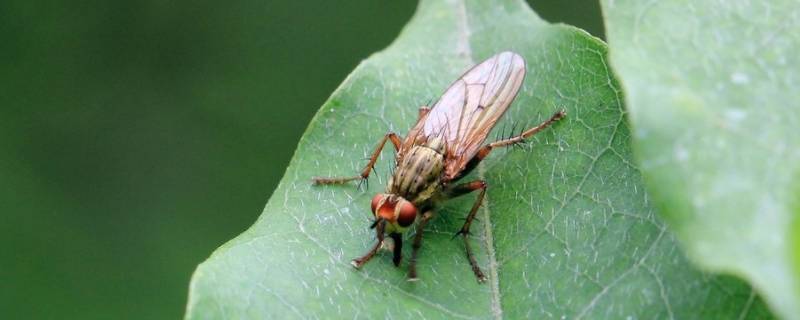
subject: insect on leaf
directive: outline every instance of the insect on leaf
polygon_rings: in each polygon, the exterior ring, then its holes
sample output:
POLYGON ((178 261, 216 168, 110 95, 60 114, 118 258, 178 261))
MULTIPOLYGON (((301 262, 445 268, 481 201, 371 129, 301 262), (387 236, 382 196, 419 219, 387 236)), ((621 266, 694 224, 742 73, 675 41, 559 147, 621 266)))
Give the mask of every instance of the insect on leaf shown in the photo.
POLYGON ((576 28, 544 22, 521 1, 429 1, 421 1, 414 17, 391 46, 361 63, 331 96, 311 122, 281 182, 255 225, 217 250, 193 275, 186 318, 423 318, 435 319, 540 318, 544 319, 737 318, 745 309, 744 318, 769 317, 763 303, 746 283, 730 277, 713 276, 693 269, 663 222, 658 219, 631 158, 630 133, 625 117, 622 94, 607 65, 605 44, 576 28), (390 148, 385 148, 369 190, 361 191, 352 186, 312 186, 308 179, 314 175, 353 175, 365 165, 364 158, 388 130, 404 134, 415 124, 418 106, 439 95, 468 68, 500 51, 514 51, 525 57, 527 75, 516 98, 497 127, 525 127, 541 123, 557 110, 566 109, 568 116, 555 126, 532 137, 528 148, 494 151, 472 174, 489 182, 486 200, 472 229, 471 244, 490 280, 478 285, 464 256, 463 242, 452 238, 475 199, 471 194, 447 203, 428 225, 418 264, 419 282, 406 282, 406 269, 393 267, 390 251, 381 253, 359 271, 348 263, 374 241, 374 231, 369 229, 371 197, 382 190, 393 162, 390 148))

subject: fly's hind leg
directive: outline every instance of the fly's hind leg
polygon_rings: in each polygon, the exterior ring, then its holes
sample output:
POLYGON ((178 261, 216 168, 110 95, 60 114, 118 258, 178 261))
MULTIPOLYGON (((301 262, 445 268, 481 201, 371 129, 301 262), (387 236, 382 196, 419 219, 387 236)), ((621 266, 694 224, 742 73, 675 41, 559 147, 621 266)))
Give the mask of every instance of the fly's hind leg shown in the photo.
POLYGON ((351 177, 316 177, 312 178, 313 184, 317 185, 324 184, 340 184, 355 180, 359 180, 363 182, 366 182, 384 146, 387 141, 391 141, 395 148, 395 151, 399 150, 401 145, 401 139, 397 134, 390 132, 385 135, 380 141, 377 148, 374 151, 368 163, 359 175, 351 177))
MULTIPOLYGON (((565 111, 561 110, 552 115, 551 118, 542 123, 535 127, 528 129, 524 131, 520 134, 516 136, 506 139, 493 142, 484 147, 484 149, 489 148, 489 151, 491 148, 512 145, 524 142, 525 139, 530 137, 554 123, 562 118, 566 115, 565 111)), ((486 153, 488 154, 488 150, 486 153)))
POLYGON ((526 138, 527 138, 546 128, 566 115, 565 111, 562 110, 557 112, 551 116, 551 118, 537 126, 526 130, 517 136, 487 144, 480 148, 470 161, 467 162, 464 169, 453 180, 457 180, 468 174, 477 167, 477 166, 484 158, 488 156, 495 147, 501 147, 518 144, 524 142, 526 138))
MULTIPOLYGON (((481 190, 476 201, 466 219, 465 223, 455 236, 462 235, 464 239, 466 254, 473 271, 479 282, 483 282, 487 279, 480 269, 469 245, 468 236, 470 232, 470 227, 484 198, 487 186, 485 181, 479 180, 457 185, 451 188, 448 192, 448 197, 456 197, 477 190, 481 190)), ((537 126, 529 129, 516 136, 488 144, 481 148, 467 164, 460 174, 452 180, 457 180, 469 173, 496 147, 502 147, 517 144, 522 142, 527 138, 546 128, 566 115, 565 111, 557 111, 551 118, 537 126)))
POLYGON ((456 233, 454 237, 462 235, 464 241, 466 254, 472 269, 479 283, 485 282, 486 277, 478 265, 470 246, 468 236, 470 233, 471 222, 475 219, 476 214, 482 203, 487 187, 486 181, 477 180, 470 182, 460 184, 452 188, 448 193, 448 197, 455 197, 478 190, 480 190, 476 201, 470 211, 462 228, 456 233))

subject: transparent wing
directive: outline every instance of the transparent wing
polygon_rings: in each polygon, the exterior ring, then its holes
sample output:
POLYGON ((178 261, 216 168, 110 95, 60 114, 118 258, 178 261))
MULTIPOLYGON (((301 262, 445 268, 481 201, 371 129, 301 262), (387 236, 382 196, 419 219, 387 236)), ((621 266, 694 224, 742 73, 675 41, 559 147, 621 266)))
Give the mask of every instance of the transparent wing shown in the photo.
POLYGON ((445 139, 447 152, 446 157, 445 174, 449 179, 457 176, 471 158, 475 155, 498 120, 504 113, 515 97, 524 79, 525 73, 525 63, 522 57, 512 52, 502 52, 475 66, 464 74, 448 88, 426 116, 410 131, 405 143, 413 144, 417 141, 424 141, 431 137, 441 137, 445 139))

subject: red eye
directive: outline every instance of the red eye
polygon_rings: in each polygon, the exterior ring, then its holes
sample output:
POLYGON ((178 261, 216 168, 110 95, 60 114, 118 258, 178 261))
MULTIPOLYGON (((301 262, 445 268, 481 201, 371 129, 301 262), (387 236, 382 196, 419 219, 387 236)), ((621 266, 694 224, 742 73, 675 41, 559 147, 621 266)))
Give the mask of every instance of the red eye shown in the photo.
POLYGON ((400 208, 399 215, 397 220, 401 227, 407 227, 411 225, 415 220, 417 214, 417 210, 415 206, 410 202, 406 201, 402 201, 400 204, 400 208))
POLYGON ((384 194, 376 194, 373 198, 371 204, 371 209, 374 214, 380 201, 384 198, 384 194))

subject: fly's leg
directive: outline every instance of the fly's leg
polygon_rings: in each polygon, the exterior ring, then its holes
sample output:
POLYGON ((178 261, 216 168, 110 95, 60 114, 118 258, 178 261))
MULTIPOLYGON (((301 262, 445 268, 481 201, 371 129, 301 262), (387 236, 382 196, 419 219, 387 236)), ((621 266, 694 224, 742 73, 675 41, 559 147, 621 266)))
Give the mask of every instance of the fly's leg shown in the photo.
MULTIPOLYGON (((484 198, 487 186, 484 181, 479 180, 458 185, 449 190, 448 197, 456 197, 476 190, 480 190, 478 197, 461 229, 457 232, 455 236, 462 235, 464 240, 466 253, 473 271, 479 282, 483 282, 487 279, 478 266, 470 247, 468 237, 471 224, 484 198)), ((520 135, 488 144, 481 148, 477 153, 467 164, 465 168, 454 180, 457 180, 470 172, 496 147, 501 147, 516 144, 546 128, 566 115, 565 111, 558 111, 551 118, 537 126, 524 131, 520 135)))
POLYGON ((382 221, 378 221, 376 229, 377 242, 369 251, 362 256, 358 258, 352 260, 351 263, 354 267, 358 269, 362 267, 365 263, 369 261, 380 248, 384 240, 384 236, 385 220, 380 220, 382 221))
POLYGON ((431 108, 427 106, 421 106, 418 111, 418 121, 422 120, 426 115, 430 112, 431 108))
MULTIPOLYGON (((481 151, 488 147, 490 151, 491 148, 512 145, 523 142, 527 138, 533 135, 546 128, 566 115, 565 111, 561 110, 552 115, 551 118, 535 127, 529 129, 523 132, 517 136, 506 139, 493 142, 484 147, 481 151)), ((488 154, 488 151, 485 153, 488 154)))
POLYGON ((470 182, 460 184, 452 188, 448 193, 448 197, 456 197, 476 190, 480 190, 476 201, 470 211, 463 226, 454 236, 455 237, 462 235, 464 241, 466 254, 472 269, 479 283, 485 282, 486 277, 479 267, 470 247, 468 236, 470 233, 470 227, 482 203, 487 187, 486 181, 477 180, 470 182))
POLYGON ((551 118, 537 126, 529 129, 517 136, 506 139, 493 142, 482 147, 466 165, 463 171, 453 179, 455 181, 468 174, 477 167, 478 164, 487 156, 488 156, 495 147, 502 147, 522 143, 526 139, 549 126, 562 118, 567 114, 563 110, 554 114, 551 118))
POLYGON ((374 166, 387 140, 391 141, 394 146, 396 151, 400 149, 401 141, 400 137, 396 134, 391 132, 385 135, 380 141, 377 148, 374 151, 368 163, 359 175, 351 177, 316 177, 312 178, 313 184, 317 185, 324 184, 340 184, 355 180, 359 180, 363 182, 366 182, 371 172, 374 168, 374 166))
POLYGON ((401 262, 402 258, 402 235, 398 233, 391 233, 389 236, 393 239, 394 243, 393 254, 393 262, 395 266, 399 266, 401 262))
POLYGON ((424 228, 427 223, 433 215, 431 211, 426 211, 423 215, 416 228, 416 232, 412 246, 412 253, 409 265, 408 277, 408 281, 417 281, 416 264, 418 252, 421 247, 422 240, 424 228))

